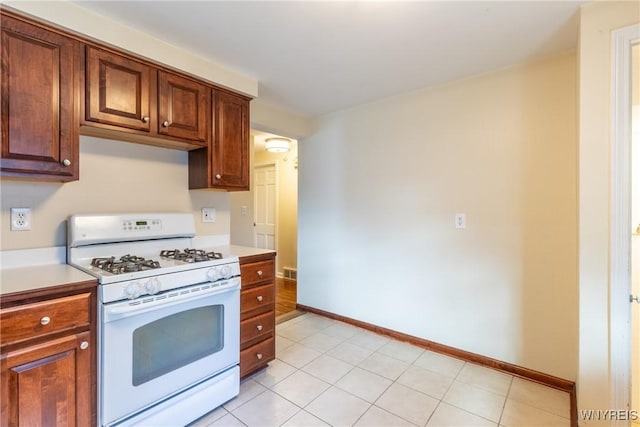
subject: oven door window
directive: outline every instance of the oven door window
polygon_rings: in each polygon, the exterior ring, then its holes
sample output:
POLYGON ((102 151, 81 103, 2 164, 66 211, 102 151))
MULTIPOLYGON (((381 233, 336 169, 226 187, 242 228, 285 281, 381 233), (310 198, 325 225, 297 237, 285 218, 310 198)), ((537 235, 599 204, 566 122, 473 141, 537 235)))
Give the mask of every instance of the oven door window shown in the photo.
POLYGON ((138 386, 191 363, 195 361, 221 351, 224 346, 224 305, 211 305, 191 309, 167 316, 144 325, 134 330, 133 334, 132 384, 138 386))

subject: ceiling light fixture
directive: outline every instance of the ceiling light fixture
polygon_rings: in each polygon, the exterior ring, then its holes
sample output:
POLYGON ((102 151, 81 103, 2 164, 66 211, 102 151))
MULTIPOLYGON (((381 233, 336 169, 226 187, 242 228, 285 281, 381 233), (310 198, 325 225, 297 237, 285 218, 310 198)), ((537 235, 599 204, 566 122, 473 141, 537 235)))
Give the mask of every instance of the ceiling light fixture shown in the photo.
POLYGON ((290 151, 290 140, 285 138, 267 138, 266 141, 266 151, 273 153, 282 153, 290 151))

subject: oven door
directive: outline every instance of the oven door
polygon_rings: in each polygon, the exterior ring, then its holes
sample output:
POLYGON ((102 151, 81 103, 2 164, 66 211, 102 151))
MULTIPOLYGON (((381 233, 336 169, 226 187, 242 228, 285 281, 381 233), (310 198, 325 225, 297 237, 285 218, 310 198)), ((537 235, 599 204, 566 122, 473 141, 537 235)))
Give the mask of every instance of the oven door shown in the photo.
POLYGON ((155 296, 103 305, 101 309, 102 326, 100 334, 100 390, 101 424, 106 425, 130 416, 220 373, 239 363, 239 305, 240 279, 234 278, 218 286, 208 283, 166 292, 155 296))

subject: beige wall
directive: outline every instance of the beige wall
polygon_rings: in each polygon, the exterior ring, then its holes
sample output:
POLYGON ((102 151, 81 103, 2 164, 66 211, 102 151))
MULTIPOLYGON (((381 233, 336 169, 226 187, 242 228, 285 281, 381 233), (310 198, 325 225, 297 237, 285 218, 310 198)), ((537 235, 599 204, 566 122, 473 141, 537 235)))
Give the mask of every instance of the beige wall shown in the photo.
MULTIPOLYGON (((610 389, 610 370, 612 361, 609 357, 610 336, 609 325, 609 242, 610 219, 609 215, 610 183, 611 49, 611 31, 640 21, 640 2, 591 2, 582 7, 578 51, 579 71, 579 220, 579 295, 580 341, 578 391, 578 409, 624 409, 612 407, 612 393, 610 389)), ((609 425, 608 423, 586 422, 580 425, 609 425)))
POLYGON ((309 136, 313 133, 312 120, 269 105, 263 104, 259 98, 251 102, 251 128, 290 138, 297 139, 309 136))
POLYGON ((64 28, 95 39, 101 42, 125 49, 140 56, 145 57, 218 84, 252 96, 258 96, 258 84, 257 80, 226 69, 218 65, 152 37, 142 32, 88 11, 69 1, 57 1, 2 1, 2 3, 24 13, 52 23, 64 28))
POLYGON ((196 231, 198 235, 230 234, 229 221, 230 198, 228 193, 203 190, 188 190, 188 152, 82 136, 80 143, 80 180, 66 184, 6 180, 0 180, 1 202, 1 250, 35 248, 66 245, 66 220, 70 214, 81 213, 154 212, 193 212, 196 223, 196 231), (10 207, 28 207, 32 209, 32 229, 28 231, 10 231, 10 207), (200 220, 201 207, 216 207, 216 222, 203 224, 200 220))
POLYGON ((578 330, 576 236, 576 59, 574 51, 559 56, 391 98, 322 117, 316 124, 317 132, 300 144, 298 302, 388 328, 568 379, 576 380, 578 330), (454 214, 467 213, 467 230, 454 229, 454 214))

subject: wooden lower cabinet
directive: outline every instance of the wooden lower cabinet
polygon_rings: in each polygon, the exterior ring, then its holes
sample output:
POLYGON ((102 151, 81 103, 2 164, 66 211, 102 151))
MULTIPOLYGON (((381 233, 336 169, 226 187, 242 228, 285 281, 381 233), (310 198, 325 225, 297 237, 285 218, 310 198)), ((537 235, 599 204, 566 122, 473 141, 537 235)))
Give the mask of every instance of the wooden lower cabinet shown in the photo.
POLYGON ((93 360, 93 346, 89 346, 90 336, 89 331, 49 341, 6 354, 1 361, 2 381, 2 425, 11 426, 91 426, 94 421, 91 417, 91 364, 93 360))
POLYGON ((242 281, 241 302, 241 320, 240 331, 241 337, 240 350, 240 373, 242 378, 246 377, 267 366, 269 362, 275 359, 275 253, 266 253, 268 254, 240 258, 241 277, 242 281))
POLYGON ((0 399, 1 405, 0 426, 93 426, 96 422, 96 364, 95 314, 96 310, 95 283, 91 283, 79 294, 69 296, 68 290, 62 295, 49 296, 40 294, 35 298, 25 293, 24 301, 0 299, 3 338, 0 350, 0 399), (31 329, 31 337, 24 332, 31 329), (71 307, 77 310, 66 309, 71 307))

